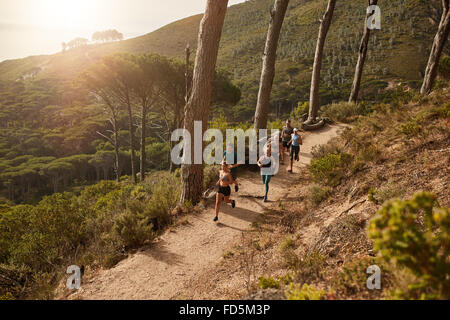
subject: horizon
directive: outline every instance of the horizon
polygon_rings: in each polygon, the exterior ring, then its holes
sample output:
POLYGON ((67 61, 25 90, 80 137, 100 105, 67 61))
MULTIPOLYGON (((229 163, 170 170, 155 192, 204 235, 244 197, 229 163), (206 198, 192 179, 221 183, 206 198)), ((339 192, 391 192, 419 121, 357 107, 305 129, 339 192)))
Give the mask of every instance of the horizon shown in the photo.
MULTIPOLYGON (((115 29, 124 34, 124 39, 129 39, 141 36, 152 32, 171 23, 194 15, 203 13, 206 6, 206 0, 191 0, 188 5, 185 1, 175 0, 168 0, 162 5, 156 0, 132 0, 135 5, 131 6, 130 1, 116 0, 99 0, 95 1, 83 0, 65 0, 64 2, 56 0, 43 0, 38 2, 31 0, 18 0, 14 2, 0 0, 0 40, 3 45, 0 51, 0 62, 8 60, 21 59, 31 56, 55 54, 61 51, 61 44, 78 37, 82 37, 91 40, 93 32, 111 29, 115 29), (146 15, 151 9, 153 13, 151 17, 147 19, 146 15)), ((229 0, 229 6, 244 2, 247 0, 229 0)))

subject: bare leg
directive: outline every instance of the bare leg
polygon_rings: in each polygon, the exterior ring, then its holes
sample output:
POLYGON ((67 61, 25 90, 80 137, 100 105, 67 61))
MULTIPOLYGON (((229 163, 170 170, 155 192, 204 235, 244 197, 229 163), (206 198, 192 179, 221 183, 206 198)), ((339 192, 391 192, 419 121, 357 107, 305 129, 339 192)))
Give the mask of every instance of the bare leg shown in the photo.
POLYGON ((215 207, 216 213, 216 217, 218 217, 220 208, 220 205, 223 199, 223 195, 221 193, 217 193, 216 196, 216 209, 215 207))
POLYGON ((232 204, 232 201, 229 196, 225 196, 224 198, 226 203, 230 204, 231 202, 232 204))

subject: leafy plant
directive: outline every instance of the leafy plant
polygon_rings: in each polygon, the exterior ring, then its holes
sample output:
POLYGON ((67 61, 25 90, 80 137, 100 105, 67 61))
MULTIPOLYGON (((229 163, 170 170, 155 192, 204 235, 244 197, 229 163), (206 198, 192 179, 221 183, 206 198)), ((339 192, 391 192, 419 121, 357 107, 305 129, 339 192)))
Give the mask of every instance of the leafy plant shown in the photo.
POLYGON ((419 299, 443 298, 447 300, 450 296, 450 284, 447 278, 450 265, 448 258, 450 254, 450 212, 449 208, 439 206, 436 196, 427 192, 422 192, 414 195, 411 199, 406 201, 396 200, 390 201, 384 204, 375 217, 371 219, 369 229, 369 237, 374 240, 374 247, 387 262, 392 262, 401 267, 407 268, 413 275, 417 277, 418 281, 409 285, 407 292, 400 292, 403 297, 419 299))

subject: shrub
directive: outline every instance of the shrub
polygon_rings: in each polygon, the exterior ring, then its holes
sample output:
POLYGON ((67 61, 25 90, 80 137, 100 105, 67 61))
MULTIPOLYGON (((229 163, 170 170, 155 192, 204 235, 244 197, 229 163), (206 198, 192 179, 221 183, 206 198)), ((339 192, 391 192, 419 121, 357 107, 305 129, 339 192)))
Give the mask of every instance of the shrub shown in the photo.
POLYGON ((408 201, 395 200, 385 203, 375 217, 371 219, 369 229, 369 237, 374 240, 374 247, 386 261, 394 263, 409 270, 419 281, 408 285, 408 290, 400 293, 403 297, 419 299, 442 298, 446 299, 450 298, 450 283, 447 278, 450 265, 448 258, 450 254, 450 208, 439 207, 436 197, 432 193, 423 192, 415 195, 408 201))
POLYGON ((312 286, 307 285, 309 284, 304 284, 301 287, 297 285, 291 284, 289 288, 286 292, 286 296, 288 300, 319 300, 323 299, 325 295, 325 291, 321 290, 322 289, 317 289, 312 286))
POLYGON ((328 198, 332 190, 328 187, 324 187, 317 184, 314 184, 310 187, 308 197, 311 202, 315 205, 318 205, 328 198))
POLYGON ((334 103, 330 105, 324 107, 323 112, 322 110, 322 115, 331 119, 338 122, 350 122, 356 119, 357 116, 367 114, 369 110, 363 104, 359 104, 346 102, 341 102, 339 103, 334 103))
POLYGON ((258 281, 258 285, 261 289, 265 289, 272 288, 279 289, 280 287, 280 282, 277 280, 271 277, 267 277, 261 276, 258 281))
POLYGON ((339 185, 341 180, 345 174, 345 170, 351 156, 347 154, 332 153, 324 157, 311 160, 310 171, 312 173, 313 177, 316 182, 322 182, 330 186, 335 186, 339 185))
POLYGON ((378 189, 370 188, 369 191, 368 195, 369 201, 370 201, 376 204, 383 204, 385 201, 389 200, 403 196, 405 192, 404 190, 405 189, 400 186, 396 184, 392 183, 387 183, 387 184, 378 189))
POLYGON ((442 77, 447 79, 450 78, 450 56, 445 56, 440 59, 439 65, 438 69, 439 73, 442 77))
POLYGON ((416 136, 420 133, 422 132, 422 127, 418 120, 419 119, 413 119, 409 121, 402 124, 401 124, 400 128, 400 132, 407 136, 409 138, 415 137, 416 136))
POLYGON ((304 114, 308 114, 309 112, 309 102, 298 102, 298 104, 297 106, 291 114, 291 117, 294 119, 301 119, 304 114))
POLYGON ((147 220, 141 218, 135 213, 130 210, 129 209, 116 218, 114 226, 114 231, 124 246, 128 248, 136 248, 143 245, 147 240, 152 240, 155 236, 152 230, 153 226, 147 222, 147 220))

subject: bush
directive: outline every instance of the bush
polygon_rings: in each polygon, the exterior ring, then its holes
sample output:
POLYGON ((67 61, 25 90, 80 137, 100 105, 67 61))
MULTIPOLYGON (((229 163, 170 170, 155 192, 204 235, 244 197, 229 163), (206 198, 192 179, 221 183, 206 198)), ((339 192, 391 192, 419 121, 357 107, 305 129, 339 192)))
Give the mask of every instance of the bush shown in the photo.
POLYGON ((317 184, 314 184, 310 187, 308 197, 311 202, 315 205, 318 205, 328 198, 332 190, 328 187, 323 187, 317 184))
POLYGON ((370 188, 368 194, 368 200, 376 204, 382 204, 386 201, 389 200, 403 196, 405 192, 404 190, 405 189, 400 186, 396 184, 392 183, 387 183, 387 184, 378 189, 370 188))
POLYGON ((450 254, 450 208, 439 207, 436 197, 432 193, 423 192, 415 195, 408 201, 395 200, 385 203, 375 217, 371 219, 369 229, 369 237, 374 240, 374 247, 386 261, 395 263, 397 266, 407 268, 419 280, 408 285, 408 291, 398 292, 403 298, 424 299, 444 298, 442 299, 450 299, 450 283, 447 278, 450 265, 448 258, 450 254))
POLYGON ((291 116, 292 118, 297 120, 302 119, 302 116, 309 113, 309 102, 298 102, 298 104, 297 106, 291 114, 291 116))
POLYGON ((286 296, 288 300, 320 300, 324 298, 325 294, 324 290, 313 288, 315 287, 304 284, 301 287, 297 285, 291 284, 289 288, 286 292, 286 296))
POLYGON ((279 289, 280 287, 280 282, 277 280, 271 277, 267 277, 261 276, 258 281, 258 285, 261 289, 265 289, 272 288, 279 289))
POLYGON ((152 229, 154 225, 148 224, 147 220, 141 218, 134 212, 127 210, 119 216, 117 218, 114 225, 114 231, 122 243, 126 248, 136 248, 143 245, 148 240, 152 240, 155 236, 152 229))
POLYGON ((438 69, 439 73, 443 78, 448 79, 450 78, 450 56, 445 56, 440 59, 439 65, 438 69))
POLYGON ((357 116, 367 114, 369 110, 365 106, 364 104, 360 104, 345 102, 338 103, 334 103, 330 105, 324 107, 321 115, 327 117, 337 122, 342 122, 346 123, 355 120, 357 116))
POLYGON ((311 160, 310 171, 312 173, 313 177, 316 182, 322 182, 330 186, 335 186, 339 185, 342 178, 344 177, 347 165, 350 161, 351 156, 347 154, 332 153, 324 157, 311 160))
POLYGON ((409 121, 400 125, 400 132, 407 136, 409 138, 415 137, 416 136, 420 133, 422 132, 422 127, 418 120, 419 119, 413 119, 409 121))

